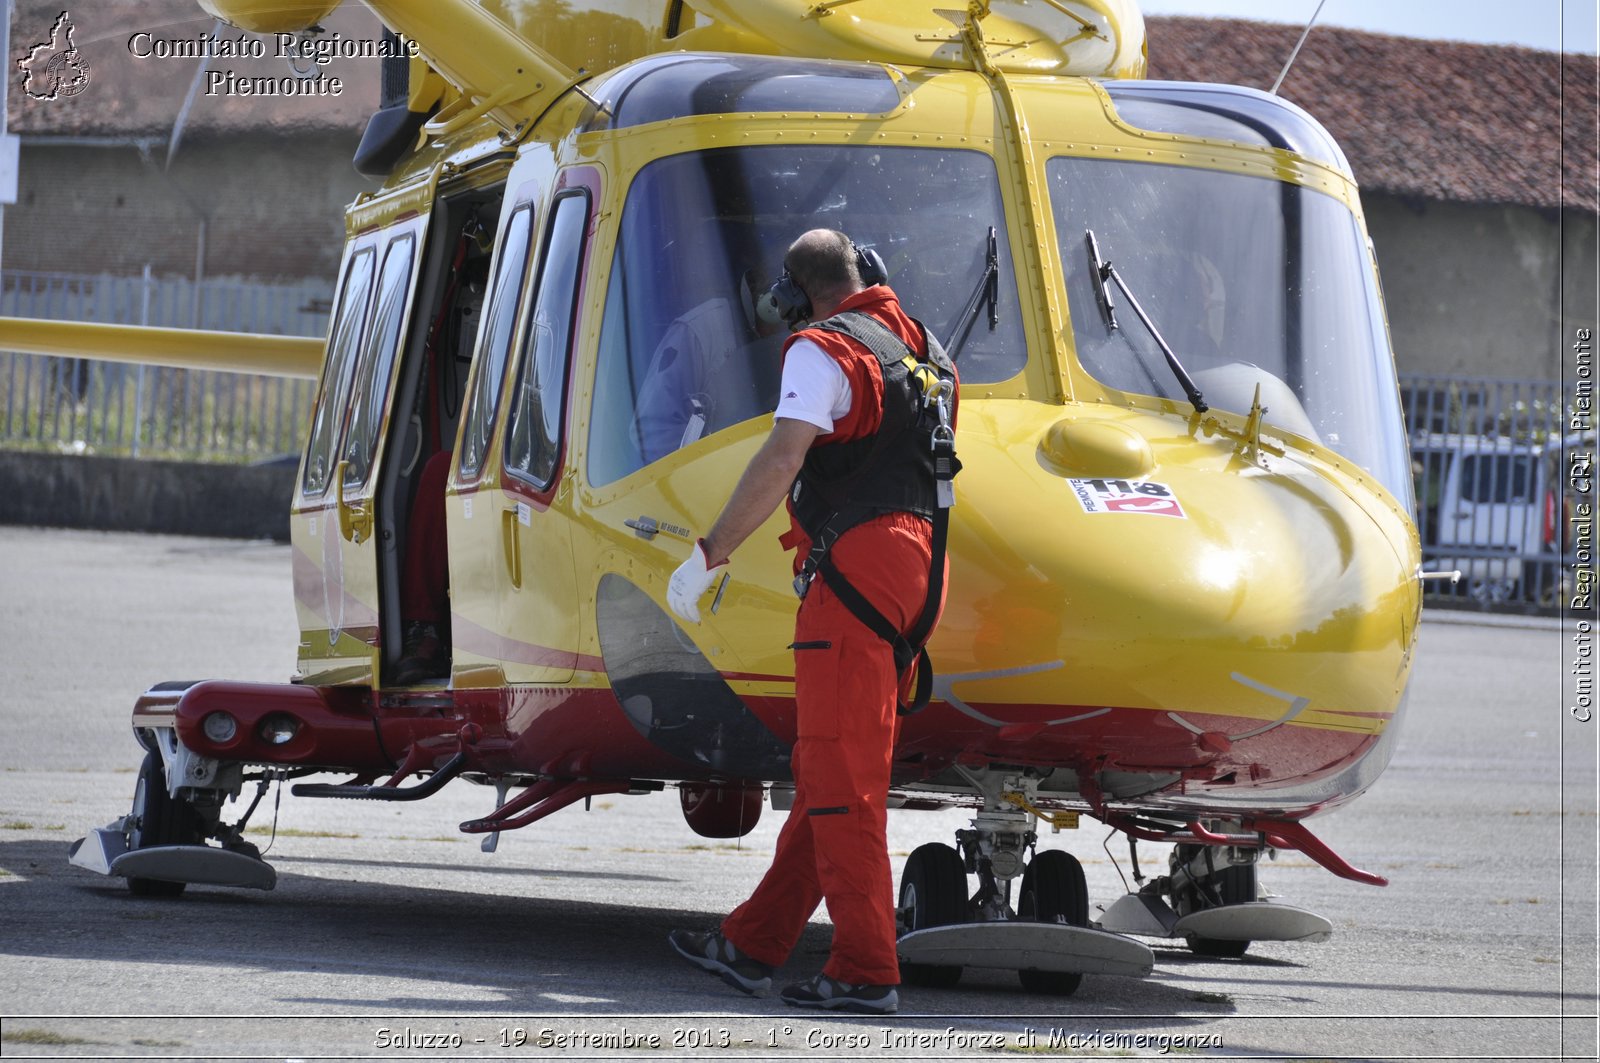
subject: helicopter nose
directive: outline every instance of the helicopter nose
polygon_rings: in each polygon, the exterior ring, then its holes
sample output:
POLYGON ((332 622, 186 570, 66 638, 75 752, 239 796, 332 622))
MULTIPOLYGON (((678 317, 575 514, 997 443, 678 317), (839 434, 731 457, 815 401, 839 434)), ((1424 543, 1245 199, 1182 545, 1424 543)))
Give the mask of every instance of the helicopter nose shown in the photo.
POLYGON ((1297 701, 1305 718, 1336 722, 1393 711, 1401 692, 1417 598, 1404 519, 1364 478, 1314 456, 1287 452, 1246 460, 1232 440, 1198 438, 1168 419, 1057 421, 1011 444, 995 440, 1006 453, 992 464, 1003 474, 962 483, 960 521, 952 528, 952 547, 967 561, 944 622, 971 625, 972 660, 946 666, 978 676, 1009 671, 1012 678, 972 686, 972 694, 1037 705, 1103 706, 1181 712, 1199 732, 1238 733, 1251 720, 1277 719, 1297 701))

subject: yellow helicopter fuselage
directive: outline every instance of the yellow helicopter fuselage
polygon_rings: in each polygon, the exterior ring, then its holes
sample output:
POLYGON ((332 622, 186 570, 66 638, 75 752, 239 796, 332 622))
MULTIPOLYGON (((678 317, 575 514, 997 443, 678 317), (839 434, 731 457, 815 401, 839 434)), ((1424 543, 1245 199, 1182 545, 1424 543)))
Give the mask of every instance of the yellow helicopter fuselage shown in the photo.
MULTIPOLYGON (((620 345, 643 376, 659 335, 618 337, 632 210, 691 186, 681 175, 650 181, 675 161, 764 155, 782 172, 840 164, 869 169, 900 152, 943 182, 938 159, 957 158, 991 174, 992 220, 980 210, 921 220, 902 246, 892 197, 763 217, 742 186, 708 190, 657 213, 698 212, 693 224, 659 239, 702 238, 751 251, 750 268, 812 224, 835 223, 885 250, 893 287, 930 323, 952 309, 917 296, 963 294, 981 272, 984 225, 1001 230, 1010 349, 964 359, 959 446, 964 466, 951 528, 949 605, 930 649, 941 679, 936 704, 904 725, 897 777, 908 787, 941 787, 952 764, 1024 765, 1054 774, 1043 789, 1086 805, 1297 817, 1358 793, 1380 769, 1404 691, 1418 613, 1417 546, 1400 485, 1323 443, 1294 398, 1270 371, 1240 369, 1268 398, 1238 386, 1204 412, 1153 387, 1111 386, 1079 357, 1074 307, 1067 291, 1082 233, 1064 233, 1062 163, 1194 172, 1310 201, 1348 227, 1357 308, 1381 414, 1395 403, 1372 282, 1354 183, 1337 164, 1279 147, 1144 129, 1122 118, 1108 89, 1094 79, 866 64, 828 68, 861 81, 870 111, 754 111, 700 101, 723 78, 760 83, 772 58, 684 53, 643 59, 557 102, 515 151, 484 121, 438 139, 403 163, 384 190, 352 209, 346 271, 359 255, 424 254, 426 212, 454 193, 503 187, 497 232, 512 232, 519 203, 531 215, 509 351, 486 362, 482 332, 467 396, 489 398, 483 418, 465 411, 447 495, 455 704, 502 746, 485 771, 531 771, 568 758, 595 774, 758 780, 783 777, 793 722, 791 559, 778 547, 781 513, 736 558, 728 585, 700 628, 680 628, 662 608, 666 579, 710 521, 771 422, 766 414, 730 420, 713 410, 704 435, 663 452, 618 457, 609 438, 645 401, 614 391, 620 345), (519 468, 511 439, 544 323, 536 289, 561 266, 546 259, 552 205, 563 196, 585 200, 563 388, 538 400, 561 405, 548 472, 519 468)), ((382 686, 386 645, 370 486, 336 471, 338 447, 328 447, 320 475, 302 478, 293 524, 303 683, 382 686)), ((681 245, 638 257, 658 271, 695 271, 718 256, 681 245)), ((1239 292, 1230 315, 1281 315, 1282 288, 1239 292)), ((1217 351, 1203 371, 1250 365, 1252 351, 1217 351)), ((1160 273, 1145 275, 1141 302, 1160 304, 1160 273)), ((1301 360, 1341 358, 1314 339, 1301 360)), ((738 275, 718 278, 731 314, 738 275)), ((772 345, 735 356, 776 360, 772 345)))
MULTIPOLYGON (((379 190, 353 204, 318 401, 296 489, 291 526, 301 646, 293 695, 242 702, 226 687, 147 701, 135 723, 175 719, 185 746, 223 760, 409 774, 457 757, 472 778, 589 787, 645 779, 746 786, 786 779, 794 725, 792 558, 780 549, 781 512, 739 552, 699 627, 679 625, 664 607, 667 579, 714 517, 771 424, 781 343, 749 309, 800 231, 828 225, 880 251, 906 308, 961 353, 959 452, 947 607, 930 649, 938 677, 933 705, 904 722, 895 760, 899 801, 969 796, 972 771, 1026 774, 1043 798, 1137 828, 1148 822, 1290 823, 1360 793, 1384 767, 1403 705, 1421 602, 1405 442, 1373 258, 1353 177, 1337 146, 1298 108, 1253 90, 1143 82, 1143 26, 1129 3, 973 3, 965 13, 894 3, 641 3, 606 17, 614 69, 580 74, 590 11, 529 27, 490 4, 371 0, 379 17, 420 44, 409 93, 417 132, 379 190), (393 683, 422 468, 440 451, 450 462, 444 495, 451 651, 448 678, 415 686, 393 683), (207 738, 204 718, 236 710, 240 737, 207 738), (1066 27, 1053 37, 1035 32, 1041 13, 1066 27), (266 724, 278 712, 310 730, 266 724)), ((519 825, 509 805, 492 826, 519 825)))

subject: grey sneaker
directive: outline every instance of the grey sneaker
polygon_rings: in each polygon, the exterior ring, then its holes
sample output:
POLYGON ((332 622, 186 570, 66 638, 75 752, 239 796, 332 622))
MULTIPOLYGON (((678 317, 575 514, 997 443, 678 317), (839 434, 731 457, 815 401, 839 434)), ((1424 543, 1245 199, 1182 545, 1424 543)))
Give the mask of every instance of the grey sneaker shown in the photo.
POLYGON ((751 995, 769 990, 771 986, 772 967, 742 953, 717 930, 702 932, 676 930, 669 934, 669 944, 685 959, 706 971, 716 975, 733 987, 751 995))
POLYGON ((898 989, 892 985, 852 985, 820 973, 808 981, 785 987, 780 996, 784 1002, 795 1006, 867 1014, 888 1014, 898 1012, 898 989))

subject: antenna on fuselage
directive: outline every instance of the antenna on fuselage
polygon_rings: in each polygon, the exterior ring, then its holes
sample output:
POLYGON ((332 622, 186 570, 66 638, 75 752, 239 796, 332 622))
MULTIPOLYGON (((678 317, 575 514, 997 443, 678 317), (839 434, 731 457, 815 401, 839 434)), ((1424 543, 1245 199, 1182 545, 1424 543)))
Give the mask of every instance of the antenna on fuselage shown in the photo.
POLYGON ((1326 0, 1319 0, 1317 7, 1280 73, 1269 91, 1269 94, 1276 95, 1312 29, 1326 0))

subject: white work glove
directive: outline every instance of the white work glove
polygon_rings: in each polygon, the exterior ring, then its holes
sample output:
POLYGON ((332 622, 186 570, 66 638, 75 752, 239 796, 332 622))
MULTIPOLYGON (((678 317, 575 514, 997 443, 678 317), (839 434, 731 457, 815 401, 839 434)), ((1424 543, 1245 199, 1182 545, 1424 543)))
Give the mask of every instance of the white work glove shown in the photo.
POLYGON ((672 575, 667 591, 667 601, 673 612, 683 619, 697 624, 701 621, 698 604, 699 600, 717 578, 720 572, 728 563, 727 558, 712 564, 705 551, 704 540, 699 539, 690 556, 672 575))

